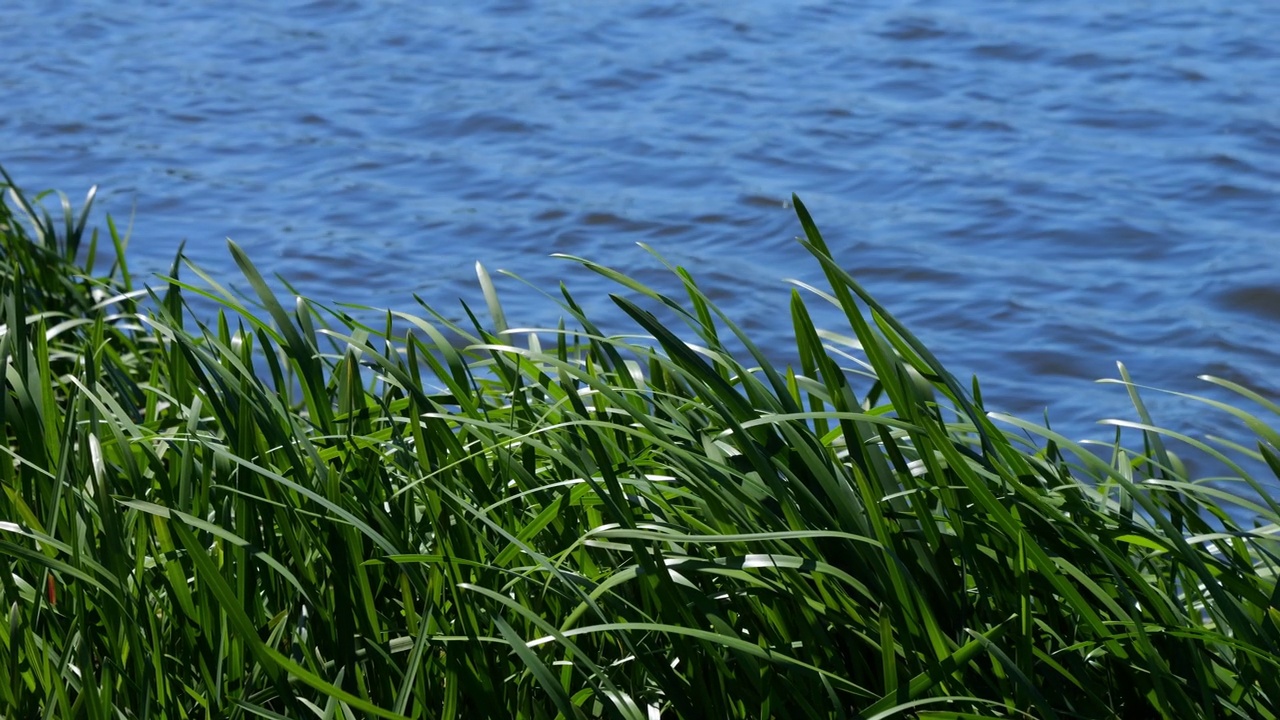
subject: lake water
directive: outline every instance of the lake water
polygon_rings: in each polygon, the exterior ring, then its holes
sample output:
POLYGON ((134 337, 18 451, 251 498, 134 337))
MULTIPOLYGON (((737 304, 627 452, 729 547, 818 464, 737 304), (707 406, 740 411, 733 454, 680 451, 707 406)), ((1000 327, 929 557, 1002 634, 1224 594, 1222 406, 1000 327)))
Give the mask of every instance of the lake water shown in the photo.
MULTIPOLYGON (((839 259, 962 377, 978 373, 992 408, 1049 417, 1075 435, 1107 436, 1092 420, 1129 413, 1122 389, 1091 383, 1123 360, 1142 383, 1198 391, 1200 372, 1246 382, 1274 397, 1280 384, 1280 4, 1274 0, 1058 2, 505 2, 427 3, 380 0, 150 2, 50 1, 5 5, 0 22, 0 162, 28 189, 59 188, 79 198, 92 183, 102 185, 101 207, 123 223, 136 211, 130 257, 136 269, 162 271, 183 239, 192 258, 226 279, 235 273, 223 239, 238 240, 266 272, 279 272, 310 296, 409 310, 414 292, 443 309, 477 297, 473 262, 510 269, 551 292, 563 278, 590 309, 606 312, 608 281, 546 256, 563 251, 608 263, 669 291, 677 288, 634 243, 645 242, 690 268, 715 297, 785 363, 790 335, 786 277, 820 281, 820 270, 797 243, 791 192, 805 200, 839 259)), ((1194 404, 1151 397, 1159 421, 1197 434, 1218 429, 1218 419, 1194 404)), ((551 324, 559 313, 516 282, 500 282, 514 323, 551 324)))

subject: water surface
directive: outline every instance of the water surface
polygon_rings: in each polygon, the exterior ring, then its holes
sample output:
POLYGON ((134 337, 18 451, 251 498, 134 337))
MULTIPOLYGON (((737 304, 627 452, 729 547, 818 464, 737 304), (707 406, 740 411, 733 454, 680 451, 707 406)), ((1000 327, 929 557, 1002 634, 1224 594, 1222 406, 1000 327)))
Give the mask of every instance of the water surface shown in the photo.
MULTIPOLYGON (((980 375, 990 407, 1049 416, 1071 434, 1101 435, 1093 420, 1127 413, 1122 390, 1092 383, 1124 360, 1141 382, 1194 391, 1200 372, 1245 381, 1274 397, 1280 346, 1280 90, 1280 5, 1268 0, 1231 2, 949 2, 541 3, 485 0, 428 4, 390 0, 265 0, 200 3, 69 0, 7 6, 0 24, 0 161, 28 189, 104 187, 102 205, 122 221, 135 212, 131 257, 136 268, 163 270, 183 239, 190 256, 224 278, 235 272, 223 239, 233 237, 261 264, 316 298, 408 309, 414 293, 443 308, 476 297, 473 262, 513 270, 548 291, 565 278, 590 310, 607 311, 609 283, 547 256, 567 252, 613 265, 669 291, 677 287, 634 243, 645 242, 692 269, 713 295, 784 363, 789 357, 788 276, 817 282, 820 270, 799 246, 789 194, 798 193, 813 212, 839 259, 962 376, 980 375)), ((1151 398, 1160 421, 1193 433, 1215 432, 1220 421, 1194 405, 1151 398)), ((551 324, 559 314, 517 283, 502 283, 514 323, 551 324)))

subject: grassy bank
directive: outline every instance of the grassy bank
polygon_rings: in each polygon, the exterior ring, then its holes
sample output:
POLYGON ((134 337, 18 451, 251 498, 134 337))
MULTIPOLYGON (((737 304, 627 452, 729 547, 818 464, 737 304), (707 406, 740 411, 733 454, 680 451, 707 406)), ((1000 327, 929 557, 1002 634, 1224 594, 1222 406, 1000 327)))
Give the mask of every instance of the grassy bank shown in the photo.
POLYGON ((631 336, 605 336, 563 290, 564 324, 535 332, 508 327, 492 283, 479 272, 487 308, 460 327, 426 306, 367 326, 316 302, 275 296, 239 247, 231 246, 252 303, 182 261, 150 288, 135 288, 122 262, 94 269, 98 254, 126 257, 113 227, 96 237, 70 206, 52 216, 14 192, 0 206, 0 364, 5 370, 0 492, 0 716, 11 718, 396 717, 429 718, 777 718, 804 717, 1273 718, 1280 714, 1277 506, 1245 467, 1280 468, 1274 404, 1226 381, 1241 406, 1208 408, 1248 425, 1253 445, 1207 444, 1157 428, 1131 385, 1141 446, 1090 451, 1032 422, 987 416, 976 383, 962 383, 844 271, 797 200, 804 247, 827 274, 828 288, 800 288, 791 299, 798 366, 773 368, 682 268, 672 268, 685 295, 668 298, 591 261, 577 260, 619 284, 614 300, 636 325, 631 336), (1243 500, 1187 475, 1172 448, 1217 454, 1258 501, 1243 500), (829 332, 813 327, 806 302, 834 302, 849 324, 829 332), (185 303, 199 295, 223 309, 195 320, 185 303))

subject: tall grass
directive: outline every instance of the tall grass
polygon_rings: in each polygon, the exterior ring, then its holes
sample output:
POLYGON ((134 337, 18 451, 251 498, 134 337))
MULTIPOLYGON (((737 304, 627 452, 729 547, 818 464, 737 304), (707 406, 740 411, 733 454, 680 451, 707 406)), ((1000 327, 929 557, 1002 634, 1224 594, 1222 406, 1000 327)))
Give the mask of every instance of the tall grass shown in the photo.
POLYGON ((1274 403, 1226 380, 1209 380, 1240 395, 1241 408, 1209 403, 1248 425, 1255 447, 1188 439, 1154 425, 1122 367, 1142 447, 1089 450, 1034 423, 986 414, 977 384, 964 385, 843 270, 798 199, 804 246, 826 273, 828 288, 797 287, 790 304, 798 365, 775 368, 682 268, 671 267, 685 295, 671 298, 595 262, 568 258, 617 282, 616 302, 639 333, 605 336, 566 289, 559 296, 566 320, 557 328, 509 328, 489 274, 478 271, 490 318, 458 325, 424 304, 414 313, 387 312, 375 327, 311 300, 278 298, 238 246, 229 247, 256 299, 250 302, 184 261, 142 297, 123 266, 123 240, 110 228, 117 262, 106 275, 93 273, 97 236, 85 237, 86 208, 56 224, 7 180, 10 194, 0 207, 4 453, 0 453, 0 593, 0 715, 11 718, 395 717, 976 718, 1276 718, 1280 701, 1277 504, 1246 468, 1280 469, 1274 403), (1233 495, 1189 476, 1169 445, 1217 455, 1254 493, 1233 495), (839 332, 815 328, 806 302, 834 303, 849 325, 839 332), (222 309, 196 318, 186 304, 198 295, 222 309))

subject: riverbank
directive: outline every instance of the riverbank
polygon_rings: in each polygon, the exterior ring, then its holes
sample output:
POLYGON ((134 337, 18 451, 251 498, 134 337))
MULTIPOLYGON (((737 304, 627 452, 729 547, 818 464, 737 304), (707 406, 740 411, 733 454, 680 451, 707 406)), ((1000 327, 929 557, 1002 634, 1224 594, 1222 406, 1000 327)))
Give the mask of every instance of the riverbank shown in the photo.
POLYGON ((252 302, 182 261, 151 289, 134 284, 114 228, 96 236, 70 207, 55 219, 18 193, 1 206, 6 449, 0 460, 0 550, 11 569, 0 580, 9 621, 0 624, 0 714, 15 717, 294 717, 312 711, 397 717, 1277 717, 1280 629, 1275 572, 1280 507, 1244 469, 1259 461, 1280 470, 1274 405, 1233 384, 1241 405, 1213 410, 1247 423, 1257 444, 1185 446, 1150 420, 1131 384, 1141 446, 1094 452, 1027 420, 987 416, 977 383, 962 383, 842 269, 797 198, 805 244, 830 286, 796 291, 790 305, 799 365, 775 368, 679 267, 685 298, 666 297, 608 268, 581 261, 619 285, 613 300, 635 323, 635 335, 604 337, 565 289, 560 328, 510 329, 488 273, 478 270, 487 307, 463 327, 425 306, 369 327, 324 304, 274 295, 243 249, 230 245, 252 302), (1256 503, 1189 477, 1176 453, 1219 452, 1256 503), (806 303, 830 301, 844 310, 847 328, 815 329, 806 303), (217 317, 192 317, 184 303, 195 294, 219 304, 217 317))

